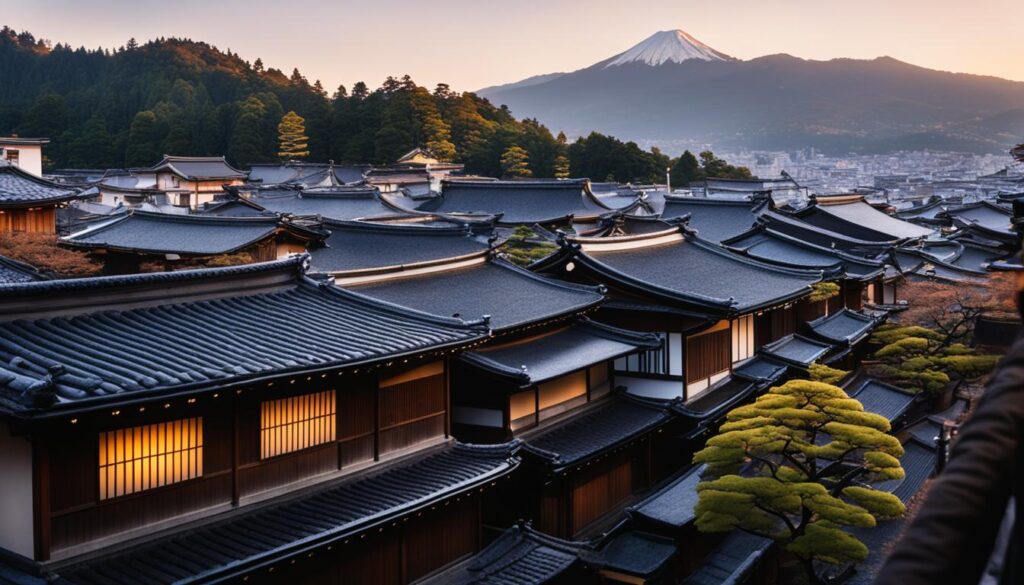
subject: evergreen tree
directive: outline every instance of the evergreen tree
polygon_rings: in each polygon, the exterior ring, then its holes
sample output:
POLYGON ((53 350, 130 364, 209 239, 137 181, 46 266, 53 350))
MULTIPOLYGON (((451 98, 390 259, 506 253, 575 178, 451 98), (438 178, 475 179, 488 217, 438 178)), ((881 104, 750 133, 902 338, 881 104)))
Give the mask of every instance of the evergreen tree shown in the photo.
POLYGON ((890 427, 885 417, 864 411, 860 402, 849 397, 841 388, 821 382, 794 379, 757 398, 754 403, 731 410, 718 435, 708 439, 706 447, 695 455, 694 462, 708 464, 708 473, 698 486, 699 501, 695 509, 697 528, 704 532, 724 532, 738 529, 775 540, 781 548, 799 559, 811 583, 819 583, 814 562, 837 564, 863 561, 869 549, 845 528, 875 526, 877 520, 897 518, 905 512, 902 502, 893 494, 872 489, 870 484, 905 476, 899 460, 904 451, 898 439, 888 434, 890 427))
POLYGON ((165 133, 159 122, 156 114, 152 111, 146 110, 135 115, 130 127, 126 149, 126 166, 149 166, 161 160, 162 154, 160 147, 165 133))
POLYGON ((278 127, 279 149, 276 155, 283 160, 298 159, 306 158, 309 154, 308 141, 305 131, 305 120, 294 111, 290 111, 282 117, 278 127))
POLYGON ((264 139, 263 124, 263 117, 266 112, 266 106, 257 97, 253 96, 247 99, 238 110, 234 125, 228 152, 229 159, 236 164, 243 165, 248 165, 254 162, 261 162, 265 160, 262 149, 264 139))
POLYGON ((261 58, 257 58, 253 64, 253 70, 258 73, 264 73, 264 64, 261 58))
POLYGON ((570 162, 568 157, 564 154, 561 153, 556 156, 554 166, 554 172, 553 176, 556 178, 570 178, 570 162))
POLYGON ((532 173, 529 167, 529 153, 524 149, 516 145, 512 145, 505 149, 501 157, 501 165, 503 178, 522 178, 531 177, 532 173))
POLYGON ((114 144, 112 136, 108 133, 106 121, 102 114, 97 113, 92 116, 83 128, 81 133, 68 146, 68 166, 75 168, 102 168, 106 162, 114 158, 114 144))
POLYGON ((692 152, 686 150, 679 158, 675 160, 671 168, 670 177, 673 186, 686 187, 692 182, 703 179, 703 177, 699 162, 692 152))

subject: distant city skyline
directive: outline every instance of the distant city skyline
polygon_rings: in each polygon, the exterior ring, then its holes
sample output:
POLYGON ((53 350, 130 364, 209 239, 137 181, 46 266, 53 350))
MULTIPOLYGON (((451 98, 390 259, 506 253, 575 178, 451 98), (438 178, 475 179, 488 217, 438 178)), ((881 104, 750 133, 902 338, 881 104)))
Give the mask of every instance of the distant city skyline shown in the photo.
POLYGON ((340 2, 314 0, 229 2, 98 0, 86 3, 63 0, 36 0, 28 3, 8 3, 0 17, 0 24, 74 46, 117 48, 134 36, 140 43, 159 37, 185 37, 205 42, 290 73, 295 66, 311 81, 319 79, 329 91, 361 81, 375 88, 389 75, 409 75, 420 84, 431 86, 442 81, 461 91, 516 81, 534 75, 582 68, 625 50, 658 30, 681 28, 713 48, 743 60, 782 52, 806 59, 873 58, 885 55, 923 67, 1024 81, 1024 59, 1020 58, 1017 33, 1008 23, 1024 21, 1024 4, 1018 0, 985 0, 965 6, 960 0, 867 0, 856 2, 726 0, 716 3, 681 0, 659 0, 629 3, 598 0, 583 2, 526 0, 511 5, 467 0, 340 2))

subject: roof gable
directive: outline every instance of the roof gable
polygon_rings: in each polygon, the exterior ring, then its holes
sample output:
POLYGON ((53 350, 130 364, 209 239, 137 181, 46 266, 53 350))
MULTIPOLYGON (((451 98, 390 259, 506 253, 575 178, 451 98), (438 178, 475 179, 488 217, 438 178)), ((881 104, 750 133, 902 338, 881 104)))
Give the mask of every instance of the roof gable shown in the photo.
POLYGON ((55 204, 73 199, 78 194, 76 190, 67 188, 32 174, 6 161, 0 161, 0 207, 20 207, 41 204, 55 204))

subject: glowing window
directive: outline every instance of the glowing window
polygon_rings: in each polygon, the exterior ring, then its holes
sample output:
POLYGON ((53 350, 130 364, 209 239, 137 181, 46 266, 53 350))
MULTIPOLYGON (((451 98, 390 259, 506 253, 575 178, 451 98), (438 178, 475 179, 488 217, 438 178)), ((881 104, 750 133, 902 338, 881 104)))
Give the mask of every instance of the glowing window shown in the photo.
POLYGON ((184 419, 99 433, 99 489, 100 499, 107 499, 200 477, 203 473, 203 430, 202 417, 184 419))
POLYGON ((260 432, 261 458, 267 458, 304 449, 333 441, 336 437, 336 393, 332 390, 327 391, 262 402, 260 432))

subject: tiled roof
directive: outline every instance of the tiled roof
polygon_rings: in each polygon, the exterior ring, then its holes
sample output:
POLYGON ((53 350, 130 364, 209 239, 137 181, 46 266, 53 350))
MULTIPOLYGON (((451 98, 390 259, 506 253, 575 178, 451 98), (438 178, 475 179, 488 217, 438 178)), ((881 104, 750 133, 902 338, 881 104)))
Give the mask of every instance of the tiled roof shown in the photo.
POLYGON ((952 218, 955 225, 961 227, 969 225, 976 225, 990 230, 1007 233, 1012 233, 1011 219, 1014 213, 1008 208, 988 201, 954 207, 949 207, 946 212, 948 216, 952 218))
POLYGON ((421 585, 534 585, 555 580, 564 575, 578 562, 581 544, 548 536, 529 527, 516 525, 508 529, 493 542, 469 560, 424 581, 421 585))
POLYGON ((247 177, 247 172, 233 168, 223 157, 193 157, 165 156, 163 160, 147 170, 153 172, 168 171, 188 180, 215 180, 222 179, 226 180, 243 179, 247 177))
POLYGON ((311 250, 311 260, 314 271, 332 273, 389 267, 398 267, 448 259, 486 252, 489 248, 486 237, 474 234, 467 225, 450 224, 446 227, 428 226, 413 224, 383 224, 377 223, 328 221, 322 226, 332 234, 325 240, 326 247, 311 250))
POLYGON ((757 383, 738 377, 731 377, 702 392, 683 404, 673 406, 673 411, 685 416, 701 420, 712 419, 716 418, 734 406, 750 397, 759 387, 763 387, 764 383, 757 383))
POLYGON ((774 543, 769 539, 739 531, 733 531, 722 542, 704 561, 697 569, 682 582, 685 585, 737 585, 745 582, 750 575, 757 567, 764 555, 774 543))
POLYGON ((54 204, 73 199, 76 195, 76 191, 36 176, 7 161, 0 161, 0 207, 20 207, 38 204, 54 204))
POLYGON ((655 244, 616 249, 610 246, 585 245, 578 255, 579 262, 621 287, 703 309, 740 313, 803 297, 810 293, 810 285, 821 280, 821 273, 783 268, 751 260, 689 234, 682 234, 671 242, 656 234, 652 234, 650 241, 655 244))
POLYGON ((808 325, 815 335, 826 341, 833 343, 853 345, 859 342, 877 326, 878 321, 872 317, 847 309, 843 309, 839 311, 808 322, 808 325))
POLYGON ((915 401, 915 395, 890 385, 868 377, 848 394, 861 402, 864 407, 865 411, 881 415, 891 422, 895 421, 908 411, 915 401))
POLYGON ((676 543, 670 539, 634 530, 627 529, 616 534, 598 551, 584 555, 587 561, 598 568, 643 579, 657 579, 666 569, 677 553, 676 543))
POLYGON ((280 222, 277 217, 221 217, 202 215, 176 215, 133 211, 121 217, 92 226, 63 238, 63 242, 79 247, 96 248, 152 254, 165 254, 169 253, 202 255, 223 254, 238 251, 272 236, 279 230, 280 222))
POLYGON ((546 460, 557 470, 581 463, 610 449, 640 437, 662 426, 672 418, 663 404, 620 394, 614 394, 599 401, 590 408, 550 428, 527 434, 524 438, 524 450, 546 460))
POLYGON ((932 233, 933 229, 905 221, 882 212, 862 200, 858 200, 835 204, 828 203, 828 197, 819 197, 816 204, 798 214, 804 220, 815 225, 849 235, 856 238, 882 242, 926 237, 932 233))
POLYGON ((197 211, 197 215, 229 217, 259 217, 274 216, 278 215, 247 199, 239 198, 235 198, 224 201, 217 202, 206 206, 197 211))
POLYGON ((642 350, 661 347, 656 335, 622 330, 588 320, 584 320, 558 331, 533 340, 528 343, 515 343, 504 346, 490 346, 474 351, 465 352, 460 357, 463 361, 511 379, 523 386, 537 384, 583 368, 642 350))
POLYGON ((791 214, 771 211, 764 211, 760 218, 767 223, 768 228, 791 237, 829 249, 834 248, 857 256, 868 257, 874 257, 886 251, 891 247, 889 243, 866 240, 817 225, 813 225, 791 214))
POLYGON ((263 377, 371 363, 481 339, 486 334, 482 326, 421 314, 311 280, 302 275, 303 255, 286 260, 224 268, 20 284, 0 287, 0 322, 0 354, 0 409, 87 407, 130 397, 172 394, 235 384, 263 377))
POLYGON ((45 280, 35 267, 29 265, 0 255, 0 285, 31 282, 45 280))
POLYGON ((722 199, 667 196, 665 200, 664 210, 660 216, 665 220, 689 215, 689 227, 695 229, 701 238, 711 241, 718 242, 734 237, 750 230, 755 224, 760 213, 768 207, 769 202, 767 198, 750 200, 746 199, 722 199))
POLYGON ((548 224, 565 222, 569 216, 582 217, 595 217, 615 210, 589 193, 585 180, 470 181, 459 180, 442 182, 442 196, 418 206, 419 211, 447 213, 476 213, 501 215, 499 223, 507 225, 514 224, 548 224))
POLYGON ((288 215, 304 217, 318 216, 335 220, 351 220, 366 217, 394 216, 408 213, 389 206, 383 201, 375 188, 369 187, 344 187, 325 192, 301 192, 293 190, 285 190, 272 194, 260 194, 252 198, 251 201, 271 211, 288 215))
POLYGON ((576 314, 597 305, 604 297, 598 288, 572 284, 540 276, 501 260, 493 260, 475 266, 407 278, 355 286, 353 290, 388 302, 413 308, 428 313, 449 317, 455 315, 472 320, 489 314, 491 327, 497 332, 576 314))
POLYGON ((692 523, 696 517, 694 509, 699 500, 697 486, 706 467, 705 465, 697 465, 680 474, 639 503, 628 508, 626 513, 643 528, 656 531, 680 529, 692 523))
POLYGON ((789 367, 785 364, 775 361, 768 357, 759 353, 753 357, 734 365, 732 372, 733 376, 742 377, 754 381, 764 381, 769 383, 773 383, 781 378, 789 367))
POLYGON ((517 467, 518 461, 512 454, 514 444, 482 446, 456 444, 437 452, 399 463, 364 477, 342 480, 308 494, 276 504, 262 505, 242 514, 235 515, 95 560, 60 569, 60 576, 68 583, 86 585, 119 585, 126 582, 156 584, 220 581, 240 577, 268 563, 281 562, 378 526, 387 529, 398 519, 437 502, 474 489, 505 475, 517 467))
POLYGON ((788 267, 822 270, 828 272, 844 271, 848 278, 869 279, 879 276, 884 269, 884 262, 851 255, 838 250, 817 245, 767 228, 762 224, 756 228, 735 238, 723 242, 728 248, 761 261, 788 267))
POLYGON ((832 350, 833 346, 815 341, 797 334, 792 334, 764 345, 761 349, 766 355, 777 360, 804 368, 809 366, 832 350))

